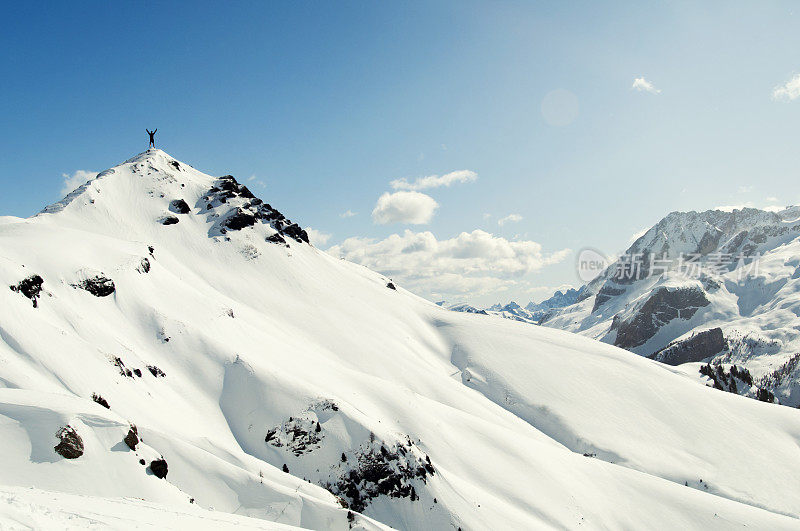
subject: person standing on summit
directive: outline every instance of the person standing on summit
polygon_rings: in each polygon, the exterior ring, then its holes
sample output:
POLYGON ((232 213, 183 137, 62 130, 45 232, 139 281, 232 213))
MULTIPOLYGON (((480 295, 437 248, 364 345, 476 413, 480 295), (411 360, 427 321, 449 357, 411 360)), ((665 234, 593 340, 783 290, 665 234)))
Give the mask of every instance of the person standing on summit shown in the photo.
POLYGON ((152 132, 147 129, 146 130, 146 131, 149 135, 150 138, 149 147, 155 148, 154 139, 154 135, 157 131, 157 128, 152 131, 152 132))

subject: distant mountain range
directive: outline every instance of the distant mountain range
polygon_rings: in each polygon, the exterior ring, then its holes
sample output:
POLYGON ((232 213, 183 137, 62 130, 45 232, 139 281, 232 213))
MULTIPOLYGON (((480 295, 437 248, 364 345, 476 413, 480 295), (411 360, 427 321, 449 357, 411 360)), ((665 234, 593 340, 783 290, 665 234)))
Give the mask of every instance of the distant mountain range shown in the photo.
POLYGON ((562 308, 575 303, 578 299, 584 288, 578 289, 569 288, 564 291, 557 291, 549 298, 539 303, 529 302, 524 308, 514 301, 504 304, 498 303, 484 309, 480 309, 465 303, 449 304, 445 301, 441 301, 437 304, 453 311, 491 315, 533 324, 537 324, 554 309, 562 308))
POLYGON ((796 407, 800 405, 800 207, 789 207, 777 213, 750 208, 732 211, 672 212, 635 241, 625 253, 596 278, 578 290, 559 292, 546 301, 521 308, 515 303, 489 307, 486 313, 579 333, 693 373, 708 385, 758 399, 796 407))

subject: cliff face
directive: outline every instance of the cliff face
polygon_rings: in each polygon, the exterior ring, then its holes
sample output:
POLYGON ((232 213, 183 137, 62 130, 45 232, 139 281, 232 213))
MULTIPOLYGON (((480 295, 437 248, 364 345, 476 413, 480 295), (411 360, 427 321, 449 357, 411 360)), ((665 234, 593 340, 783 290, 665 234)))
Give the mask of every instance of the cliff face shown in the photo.
POLYGON ((702 361, 737 365, 750 370, 757 384, 773 393, 778 402, 793 406, 800 405, 800 371, 794 366, 787 376, 786 365, 792 355, 800 349, 800 333, 795 326, 800 309, 800 207, 790 207, 777 213, 748 208, 731 212, 718 211, 671 213, 634 242, 622 257, 586 286, 575 304, 549 312, 542 324, 587 335, 649 357, 672 364, 702 361), (769 377, 775 370, 785 374, 779 380, 769 377))

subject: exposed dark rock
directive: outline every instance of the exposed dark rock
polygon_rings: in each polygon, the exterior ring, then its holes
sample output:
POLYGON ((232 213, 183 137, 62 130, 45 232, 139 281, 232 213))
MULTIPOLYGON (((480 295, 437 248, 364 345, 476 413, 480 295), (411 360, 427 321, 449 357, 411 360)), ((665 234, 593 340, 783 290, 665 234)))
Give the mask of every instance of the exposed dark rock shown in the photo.
POLYGON ((143 273, 144 274, 148 273, 151 269, 151 264, 148 258, 143 258, 140 263, 140 265, 136 268, 139 273, 143 273))
POLYGON ((170 202, 170 211, 180 214, 186 214, 192 211, 187 203, 182 199, 177 199, 170 202))
POLYGON ((674 366, 690 362, 697 362, 713 356, 725 350, 727 344, 720 327, 711 329, 702 331, 686 339, 673 343, 651 355, 650 358, 663 363, 674 366))
POLYGON ((155 250, 153 246, 148 246, 148 250, 150 255, 153 257, 154 257, 154 250, 155 250))
POLYGON ((137 368, 138 369, 133 369, 133 372, 135 376, 140 377, 142 376, 142 374, 141 370, 137 368))
POLYGON ((289 469, 287 465, 287 464, 284 463, 282 467, 282 471, 286 473, 289 473, 289 469))
POLYGON ((106 409, 110 409, 110 406, 106 399, 104 399, 101 395, 94 393, 92 395, 92 400, 97 403, 106 408, 106 409))
POLYGON ((144 459, 140 459, 139 462, 142 465, 146 465, 146 461, 144 459))
POLYGON ((157 478, 162 479, 166 478, 168 471, 168 466, 166 461, 162 458, 151 461, 150 466, 151 471, 157 478))
POLYGON ((720 240, 723 234, 722 231, 717 229, 705 233, 702 237, 696 252, 704 256, 714 251, 718 248, 720 240))
POLYGON ((386 287, 390 289, 395 290, 397 289, 393 282, 390 282, 386 284, 386 287))
POLYGON ((276 233, 266 238, 267 243, 268 242, 280 244, 284 244, 287 242, 286 241, 280 233, 276 233))
POLYGON ((256 216, 237 208, 235 212, 223 221, 222 225, 225 229, 236 231, 255 225, 256 221, 256 216))
POLYGON ((37 299, 40 297, 42 290, 43 280, 41 276, 37 275, 33 275, 10 287, 11 290, 21 294, 32 301, 33 307, 37 309, 38 305, 37 299))
POLYGON ((344 473, 336 484, 324 486, 331 492, 346 499, 354 511, 363 512, 372 499, 382 495, 398 498, 409 498, 412 502, 419 499, 412 481, 419 480, 426 484, 428 475, 434 475, 435 471, 428 458, 422 461, 413 450, 413 444, 409 439, 404 443, 399 443, 390 450, 384 444, 376 451, 374 447, 361 448, 356 455, 356 461, 352 468, 344 473))
POLYGON ((105 297, 115 293, 115 285, 112 279, 101 276, 96 276, 92 278, 87 279, 77 284, 73 284, 72 286, 86 291, 97 297, 105 297))
POLYGON ((307 232, 299 227, 297 224, 291 224, 284 228, 283 232, 288 236, 298 241, 309 243, 309 238, 307 232))
MULTIPOLYGON (((129 431, 125 437, 124 442, 132 451, 136 451, 136 447, 139 442, 138 431, 135 425, 131 425, 129 431)), ((144 462, 141 463, 144 464, 144 462)))
POLYGON ((268 430, 265 438, 265 442, 276 448, 285 448, 296 456, 300 456, 313 451, 321 446, 321 442, 324 436, 321 432, 321 428, 318 432, 314 426, 314 421, 308 418, 292 418, 280 426, 268 430))
POLYGON ((597 294, 594 303, 593 307, 592 312, 593 313, 604 304, 609 300, 616 296, 621 295, 625 293, 625 288, 616 288, 606 283, 601 288, 597 294))
POLYGON ((68 425, 59 430, 59 432, 55 435, 61 440, 54 448, 55 452, 67 459, 75 459, 82 456, 84 452, 84 445, 82 439, 72 427, 68 425))
POLYGON ((179 223, 179 219, 177 217, 173 216, 166 216, 159 221, 163 225, 173 225, 179 223))
POLYGON ((112 362, 119 370, 121 375, 127 377, 133 378, 134 376, 132 370, 126 367, 123 361, 118 357, 114 357, 112 362))
POLYGON ((176 170, 180 171, 181 170, 180 165, 177 161, 173 160, 168 163, 173 166, 176 170))
POLYGON ((710 302, 706 297, 704 292, 698 288, 680 288, 672 290, 662 287, 653 291, 647 300, 638 310, 632 318, 626 321, 621 321, 615 318, 612 328, 617 327, 617 334, 614 345, 628 349, 642 345, 654 335, 664 325, 677 318, 687 320, 691 318, 699 308, 707 306, 710 302))
POLYGON ((147 365, 147 368, 154 377, 165 377, 166 375, 161 369, 156 366, 152 365, 147 365))
MULTIPOLYGON (((217 209, 235 199, 241 200, 241 206, 232 206, 224 212, 219 212, 210 219, 222 219, 209 233, 213 234, 215 229, 223 235, 232 230, 237 231, 253 226, 258 222, 268 224, 277 231, 280 237, 293 239, 299 242, 309 243, 308 233, 296 224, 291 222, 282 214, 261 200, 255 197, 247 187, 240 184, 229 174, 218 179, 213 187, 206 193, 198 207, 205 203, 206 212, 217 209)), ((274 243, 286 243, 275 238, 267 239, 274 243)))

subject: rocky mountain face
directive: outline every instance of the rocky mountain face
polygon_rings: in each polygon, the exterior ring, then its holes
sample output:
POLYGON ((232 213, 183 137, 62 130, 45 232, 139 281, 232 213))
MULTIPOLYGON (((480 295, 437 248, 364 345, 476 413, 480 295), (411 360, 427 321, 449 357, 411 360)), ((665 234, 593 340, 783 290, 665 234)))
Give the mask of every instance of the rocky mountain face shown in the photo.
MULTIPOLYGON (((383 276, 315 249, 300 228, 229 176, 209 176, 159 150, 150 150, 104 172, 31 219, 0 217, 0 508, 0 527, 98 525, 159 528, 316 529, 532 529, 555 528, 796 529, 800 512, 797 448, 800 420, 795 411, 697 385, 696 378, 620 349, 572 333, 441 308, 415 296, 383 276)), ((671 294, 688 286, 672 285, 645 311, 665 323, 690 321, 717 307, 719 293, 732 290, 724 280, 690 285, 706 298, 671 294)), ((759 378, 741 368, 704 366, 706 377, 724 390, 751 388, 759 378)), ((733 334, 719 325, 732 357, 759 349, 780 351, 780 340, 733 334)), ((740 299, 739 311, 762 316, 759 299, 740 299)), ((695 339, 702 348, 715 349, 717 332, 695 339)), ((688 350, 675 345, 661 355, 676 360, 688 350)), ((761 297, 776 290, 769 281, 755 281, 761 297)), ((796 365, 774 373, 775 382, 794 372, 796 365)), ((653 342, 631 331, 630 342, 653 342)), ((637 316, 621 315, 619 330, 637 316)))
POLYGON ((671 365, 702 362, 727 368, 734 366, 749 370, 755 382, 752 386, 738 386, 739 392, 754 397, 774 396, 774 401, 791 406, 800 406, 800 373, 791 359, 800 348, 799 322, 800 302, 800 207, 790 207, 778 213, 748 208, 731 212, 718 211, 671 213, 633 243, 624 255, 584 288, 576 303, 547 313, 541 320, 543 325, 577 332, 671 365))

